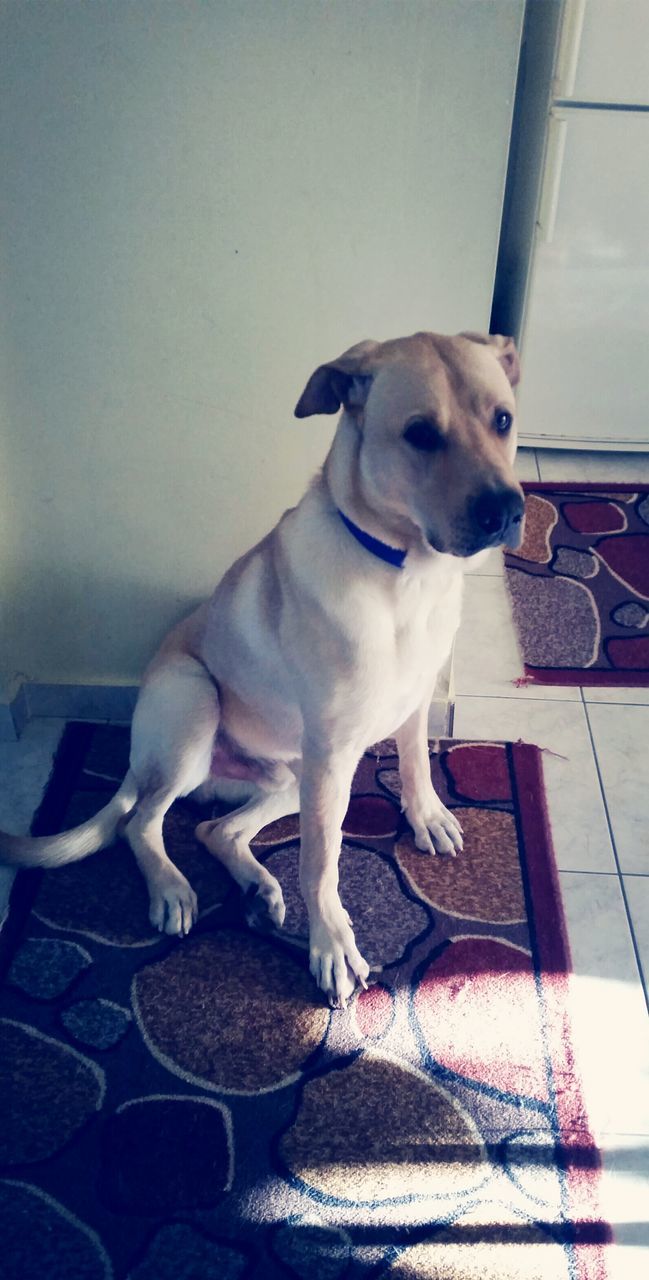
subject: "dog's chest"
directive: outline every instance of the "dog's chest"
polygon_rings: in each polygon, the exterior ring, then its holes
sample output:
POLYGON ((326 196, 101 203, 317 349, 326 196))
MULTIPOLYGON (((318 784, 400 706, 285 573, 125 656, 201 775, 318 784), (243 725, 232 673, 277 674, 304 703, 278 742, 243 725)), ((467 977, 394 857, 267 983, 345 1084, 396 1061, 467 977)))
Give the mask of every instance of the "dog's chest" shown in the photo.
POLYGON ((374 710, 383 736, 392 732, 430 695, 437 675, 448 655, 459 623, 461 606, 462 580, 460 574, 452 574, 431 582, 424 578, 403 579, 395 595, 390 619, 385 618, 379 659, 374 670, 367 672, 366 697, 366 711, 374 717, 374 710))
POLYGON ((394 600, 394 631, 396 656, 401 666, 410 664, 428 670, 438 657, 443 661, 459 623, 462 591, 462 576, 455 572, 447 571, 432 575, 405 574, 399 581, 394 600))

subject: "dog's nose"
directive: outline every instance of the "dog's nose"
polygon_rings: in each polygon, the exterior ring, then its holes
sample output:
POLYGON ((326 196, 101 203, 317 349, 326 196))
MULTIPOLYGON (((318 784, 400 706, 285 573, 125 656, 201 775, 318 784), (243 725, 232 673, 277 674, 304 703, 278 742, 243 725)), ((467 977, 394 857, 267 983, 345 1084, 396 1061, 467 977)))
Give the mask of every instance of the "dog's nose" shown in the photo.
POLYGON ((519 545, 524 508, 524 497, 515 489, 502 489, 500 490, 486 490, 479 494, 474 503, 473 514, 475 522, 483 533, 487 535, 491 543, 503 542, 511 546, 519 545))

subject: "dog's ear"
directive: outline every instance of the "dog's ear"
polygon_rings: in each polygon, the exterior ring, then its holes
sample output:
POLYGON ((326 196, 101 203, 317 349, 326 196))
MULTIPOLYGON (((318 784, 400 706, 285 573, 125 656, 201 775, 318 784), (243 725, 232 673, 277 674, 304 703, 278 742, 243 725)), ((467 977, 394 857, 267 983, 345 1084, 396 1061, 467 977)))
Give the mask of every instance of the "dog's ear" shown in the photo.
POLYGON ((301 418, 318 414, 335 414, 343 405, 351 410, 362 408, 366 401, 374 372, 373 359, 380 344, 369 340, 355 345, 337 359, 319 366, 311 376, 295 408, 295 416, 301 418))
POLYGON ((520 379, 520 364, 517 349, 513 338, 502 335, 489 335, 472 332, 463 332, 460 336, 481 344, 493 346, 498 359, 513 387, 517 385, 520 379))

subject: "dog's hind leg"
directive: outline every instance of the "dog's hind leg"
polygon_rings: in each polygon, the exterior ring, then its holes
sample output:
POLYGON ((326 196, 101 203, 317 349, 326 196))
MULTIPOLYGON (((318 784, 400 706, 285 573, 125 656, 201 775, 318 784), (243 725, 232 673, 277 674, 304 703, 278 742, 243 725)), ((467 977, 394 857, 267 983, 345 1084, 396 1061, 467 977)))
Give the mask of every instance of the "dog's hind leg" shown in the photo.
POLYGON ((124 831, 147 883, 150 900, 150 920, 155 927, 170 934, 187 934, 197 917, 197 899, 189 883, 168 857, 163 842, 163 819, 174 800, 195 790, 208 776, 219 715, 218 692, 206 669, 195 659, 185 654, 173 654, 158 666, 145 681, 133 718, 130 768, 138 784, 138 804, 124 831))
POLYGON ((255 857, 250 847, 250 841, 266 824, 299 811, 299 790, 297 781, 289 781, 288 785, 281 789, 259 794, 240 808, 220 819, 200 823, 196 830, 197 837, 215 857, 221 861, 244 892, 252 890, 255 896, 254 903, 261 903, 275 926, 281 927, 286 912, 281 888, 278 881, 255 857))

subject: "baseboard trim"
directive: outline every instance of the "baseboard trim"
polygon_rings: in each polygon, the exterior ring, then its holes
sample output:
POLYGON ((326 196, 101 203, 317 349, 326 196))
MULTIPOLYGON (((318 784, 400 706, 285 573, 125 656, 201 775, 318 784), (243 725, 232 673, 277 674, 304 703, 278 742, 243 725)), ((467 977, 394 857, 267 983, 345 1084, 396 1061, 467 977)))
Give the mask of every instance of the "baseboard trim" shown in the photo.
MULTIPOLYGON (((107 721, 130 724, 139 689, 136 685, 115 686, 105 685, 51 684, 25 681, 10 704, 0 704, 0 741, 13 741, 20 737, 27 723, 33 718, 57 718, 69 720, 107 721)), ((428 733, 432 736, 445 736, 449 734, 450 712, 453 702, 452 664, 450 662, 441 675, 429 713, 428 733)))
POLYGON ((109 685, 54 684, 35 682, 24 682, 10 704, 0 704, 0 740, 10 741, 20 737, 27 722, 35 717, 130 723, 138 692, 138 685, 115 686, 109 685))

